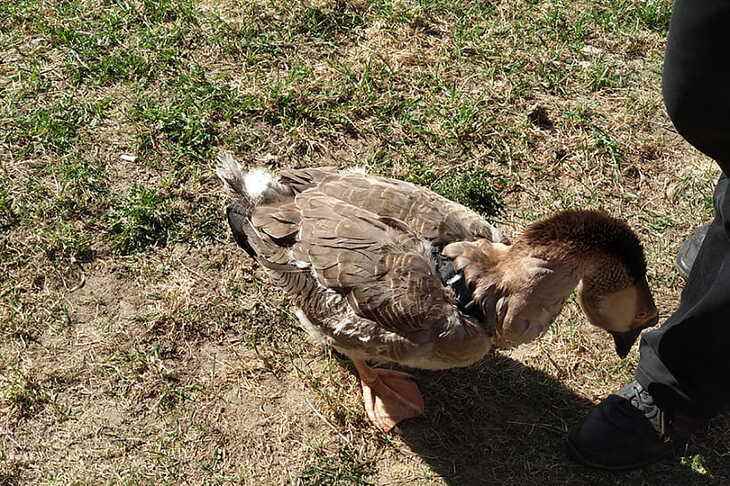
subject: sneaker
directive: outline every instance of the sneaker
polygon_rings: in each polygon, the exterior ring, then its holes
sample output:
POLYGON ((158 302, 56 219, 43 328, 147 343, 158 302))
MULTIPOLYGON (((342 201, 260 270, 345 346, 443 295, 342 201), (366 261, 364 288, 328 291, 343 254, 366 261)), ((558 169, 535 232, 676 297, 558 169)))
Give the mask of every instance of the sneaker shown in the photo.
POLYGON ((583 423, 570 432, 567 443, 570 456, 576 461, 584 465, 605 470, 626 470, 638 468, 672 456, 683 455, 686 451, 686 446, 691 433, 702 425, 703 420, 676 415, 671 417, 656 405, 651 395, 638 382, 632 382, 615 394, 608 397, 595 408, 583 423))

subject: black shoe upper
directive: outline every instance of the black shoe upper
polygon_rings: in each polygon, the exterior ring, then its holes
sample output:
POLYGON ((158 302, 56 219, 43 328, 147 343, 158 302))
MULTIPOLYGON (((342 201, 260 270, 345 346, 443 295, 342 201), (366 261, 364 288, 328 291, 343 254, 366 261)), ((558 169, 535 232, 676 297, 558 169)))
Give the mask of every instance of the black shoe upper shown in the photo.
POLYGON ((626 385, 615 394, 620 397, 628 401, 633 408, 641 412, 646 420, 648 420, 652 427, 660 438, 666 438, 667 434, 666 425, 666 418, 664 413, 654 402, 654 398, 635 381, 626 385))
POLYGON ((575 460, 589 466, 612 470, 632 469, 652 463, 676 453, 682 453, 691 432, 685 427, 675 427, 672 418, 656 405, 651 395, 636 382, 632 382, 620 390, 617 394, 611 395, 598 405, 584 421, 569 434, 568 441, 569 452, 575 460))

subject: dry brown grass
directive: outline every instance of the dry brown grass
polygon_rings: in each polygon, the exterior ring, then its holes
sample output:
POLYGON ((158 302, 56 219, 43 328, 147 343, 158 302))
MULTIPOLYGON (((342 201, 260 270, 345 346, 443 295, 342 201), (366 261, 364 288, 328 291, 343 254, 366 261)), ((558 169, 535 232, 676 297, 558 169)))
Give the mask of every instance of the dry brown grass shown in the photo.
POLYGON ((601 474, 570 463, 562 449, 565 433, 600 400, 630 379, 638 358, 636 349, 625 362, 614 357, 608 337, 589 327, 572 301, 544 339, 463 370, 416 373, 428 404, 425 417, 404 424, 398 433, 384 436, 367 423, 349 362, 310 345, 297 327, 284 298, 229 239, 223 216, 224 200, 210 162, 218 149, 231 149, 248 162, 278 167, 316 165, 368 165, 373 171, 432 185, 451 197, 484 197, 503 212, 490 217, 512 233, 535 219, 566 207, 602 207, 631 222, 648 250, 651 283, 664 318, 676 307, 682 283, 671 264, 682 237, 711 214, 711 189, 718 169, 679 138, 663 112, 658 83, 669 1, 563 2, 509 0, 501 3, 428 1, 78 2, 0 2, 0 273, 0 354, 0 484, 217 484, 445 484, 460 485, 727 484, 730 480, 730 420, 723 416, 691 444, 690 456, 626 474, 601 474), (492 174, 476 194, 459 174, 492 174))

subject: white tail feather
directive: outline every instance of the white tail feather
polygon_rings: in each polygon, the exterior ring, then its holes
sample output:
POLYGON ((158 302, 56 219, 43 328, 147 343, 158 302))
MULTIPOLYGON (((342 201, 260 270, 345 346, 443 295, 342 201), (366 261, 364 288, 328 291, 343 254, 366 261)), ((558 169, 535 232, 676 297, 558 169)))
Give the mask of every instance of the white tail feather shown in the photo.
POLYGON ((227 190, 235 194, 242 195, 246 192, 246 188, 242 171, 239 164, 229 152, 222 152, 218 157, 218 165, 216 169, 216 173, 223 183, 227 190))
POLYGON ((252 199, 257 200, 265 197, 270 189, 275 189, 278 185, 273 175, 266 168, 255 168, 247 173, 244 178, 245 187, 247 192, 252 199))
POLYGON ((265 168, 255 168, 244 174, 239 164, 229 152, 222 152, 218 157, 218 165, 216 171, 217 175, 223 181, 225 188, 235 194, 246 196, 255 204, 280 195, 288 194, 287 190, 278 183, 277 179, 270 171, 265 168))

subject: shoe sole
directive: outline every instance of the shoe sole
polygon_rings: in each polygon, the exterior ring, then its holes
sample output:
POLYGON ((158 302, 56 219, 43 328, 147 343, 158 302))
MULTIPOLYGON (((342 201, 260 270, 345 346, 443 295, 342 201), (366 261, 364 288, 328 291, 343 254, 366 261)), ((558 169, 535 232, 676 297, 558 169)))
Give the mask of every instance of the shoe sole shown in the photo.
POLYGON ((687 268, 683 261, 681 259, 679 255, 675 257, 675 268, 677 272, 685 281, 688 280, 691 268, 687 268))
POLYGON ((691 273, 691 269, 706 237, 710 226, 708 223, 697 228, 681 245, 675 258, 675 267, 680 275, 685 281, 689 279, 689 274, 691 273), (689 253, 695 252, 695 256, 689 264, 685 259, 689 253), (690 251, 693 246, 696 246, 696 251, 690 251))
POLYGON ((586 459, 578 450, 572 442, 571 436, 569 434, 567 441, 567 447, 569 456, 574 460, 582 465, 597 469, 608 471, 626 471, 641 468, 661 461, 667 459, 672 456, 672 453, 670 452, 663 456, 653 459, 641 461, 630 465, 613 466, 609 466, 592 462, 586 459))

